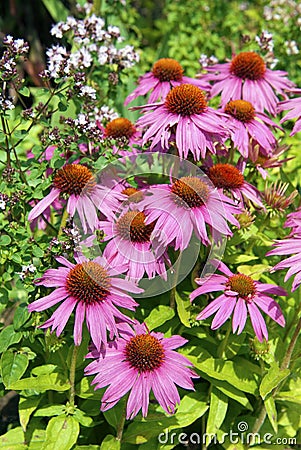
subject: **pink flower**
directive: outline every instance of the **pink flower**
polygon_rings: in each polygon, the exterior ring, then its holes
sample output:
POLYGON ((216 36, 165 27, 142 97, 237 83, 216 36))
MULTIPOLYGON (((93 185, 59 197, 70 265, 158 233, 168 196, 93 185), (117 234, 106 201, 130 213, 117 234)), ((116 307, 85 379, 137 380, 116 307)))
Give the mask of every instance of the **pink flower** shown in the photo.
POLYGON ((87 326, 94 344, 98 350, 107 343, 107 329, 111 340, 118 335, 116 320, 130 323, 133 321, 117 309, 118 307, 135 310, 137 304, 126 292, 140 293, 144 291, 133 283, 116 276, 125 271, 125 267, 111 268, 105 258, 98 257, 91 261, 82 256, 75 258, 76 264, 72 263, 63 257, 58 257, 57 261, 63 265, 57 269, 48 269, 41 278, 36 280, 37 285, 57 288, 50 294, 37 300, 28 306, 28 311, 43 311, 62 301, 61 304, 47 321, 41 327, 56 329, 57 337, 61 334, 75 307, 74 339, 75 345, 80 345, 82 338, 82 328, 85 317, 87 326))
POLYGON ((146 273, 149 279, 154 278, 157 273, 165 280, 167 276, 165 262, 169 263, 169 259, 165 250, 156 245, 156 242, 151 240, 151 234, 154 228, 154 223, 146 223, 146 216, 143 211, 133 210, 127 210, 118 217, 108 219, 108 221, 99 221, 99 228, 104 231, 105 236, 103 240, 108 241, 104 251, 104 255, 113 267, 127 266, 127 278, 139 281, 146 273))
POLYGON ((265 208, 260 198, 260 193, 254 186, 247 182, 245 180, 243 175, 238 168, 230 164, 222 164, 220 163, 210 166, 207 172, 207 175, 215 187, 222 190, 232 194, 235 199, 244 204, 244 198, 249 200, 259 206, 265 208))
POLYGON ((166 96, 173 87, 186 83, 192 84, 198 86, 201 90, 210 91, 210 84, 202 80, 190 78, 183 75, 183 68, 176 60, 169 58, 161 58, 153 66, 152 71, 147 73, 139 78, 138 87, 125 99, 124 106, 131 102, 137 97, 146 95, 150 91, 152 91, 149 98, 149 102, 152 103, 161 99, 161 101, 165 100, 166 96))
POLYGON ((131 150, 135 150, 135 145, 141 145, 141 131, 137 129, 131 121, 126 118, 120 117, 121 118, 116 118, 111 121, 104 127, 101 125, 98 126, 103 130, 104 138, 111 140, 115 140, 117 145, 113 145, 113 154, 120 153, 120 149, 126 146, 130 147, 131 150))
POLYGON ((274 92, 281 95, 286 98, 285 90, 293 88, 295 84, 285 77, 287 73, 283 71, 268 69, 263 59, 255 52, 250 51, 248 52, 242 52, 233 56, 231 61, 223 64, 216 64, 207 67, 208 74, 204 75, 205 80, 214 82, 211 92, 211 98, 221 93, 221 103, 223 108, 231 99, 242 99, 251 103, 258 111, 262 112, 266 109, 271 115, 276 115, 276 111, 278 99, 274 92))
MULTIPOLYGON (((280 102, 278 105, 278 111, 276 112, 281 112, 286 110, 290 111, 281 119, 280 123, 286 122, 286 121, 294 119, 298 119, 297 120, 294 125, 292 132, 291 131, 290 136, 292 136, 301 130, 301 97, 298 97, 290 99, 280 102)), ((301 89, 297 89, 292 92, 301 94, 301 89)))
MULTIPOLYGON (((263 149, 257 144, 254 145, 254 141, 249 148, 249 160, 253 163, 263 179, 265 179, 270 176, 266 169, 274 168, 277 167, 281 167, 285 162, 290 160, 295 157, 289 157, 282 159, 279 157, 289 148, 285 145, 281 146, 277 145, 275 150, 274 150, 272 155, 267 156, 263 149)), ((246 167, 247 160, 243 161, 242 158, 238 163, 242 170, 246 167)))
POLYGON ((97 228, 98 220, 96 209, 100 210, 105 215, 111 215, 113 209, 118 210, 118 195, 113 196, 111 191, 108 188, 98 185, 95 178, 90 170, 84 166, 77 164, 68 164, 58 170, 53 179, 53 186, 49 194, 36 205, 31 211, 28 216, 28 220, 31 221, 38 217, 41 214, 63 194, 67 195, 68 199, 67 204, 67 211, 72 218, 77 210, 84 230, 85 234, 88 227, 92 231, 97 228))
POLYGON ((97 389, 109 386, 102 397, 101 411, 106 411, 116 405, 121 398, 128 393, 126 419, 133 419, 142 408, 142 416, 146 417, 148 411, 150 390, 152 390, 155 397, 163 409, 169 414, 175 413, 175 408, 180 402, 180 397, 176 385, 185 389, 194 390, 192 378, 198 378, 197 374, 191 370, 192 364, 186 357, 174 351, 188 341, 177 334, 166 339, 162 333, 149 332, 144 324, 134 324, 135 331, 113 343, 107 348, 103 359, 93 352, 87 356, 99 358, 89 364, 85 370, 86 375, 96 374, 93 383, 97 389))
POLYGON ((292 228, 291 232, 287 238, 282 240, 276 240, 274 246, 277 247, 265 254, 268 256, 277 255, 293 255, 288 258, 280 262, 273 267, 273 271, 287 269, 289 269, 284 279, 286 282, 291 276, 295 275, 295 277, 292 286, 292 291, 294 291, 301 285, 301 208, 288 215, 284 226, 292 228))
POLYGON ((231 236, 232 232, 228 226, 227 221, 239 227, 239 224, 232 214, 237 214, 242 211, 234 205, 233 201, 212 187, 208 179, 192 176, 187 176, 176 180, 170 185, 160 185, 149 188, 150 196, 146 197, 142 203, 145 207, 147 211, 147 224, 154 223, 152 236, 157 238, 162 245, 166 246, 170 244, 174 245, 176 250, 180 249, 181 251, 188 247, 193 231, 204 245, 209 245, 210 241, 207 233, 206 224, 210 226, 213 237, 217 242, 222 235, 231 236))
POLYGON ((285 320, 281 310, 277 302, 265 294, 274 294, 279 296, 283 296, 287 295, 286 291, 282 288, 275 285, 263 283, 254 280, 249 276, 239 273, 234 275, 224 263, 218 261, 217 268, 225 275, 213 274, 206 278, 194 280, 201 286, 190 294, 191 301, 202 294, 211 293, 215 291, 222 291, 223 293, 209 304, 196 318, 198 320, 203 320, 214 314, 215 314, 211 327, 214 330, 222 326, 233 312, 232 327, 234 334, 238 329, 238 335, 242 332, 245 326, 248 312, 249 314, 254 331, 259 341, 262 342, 264 337, 268 341, 268 333, 266 325, 259 308, 272 318, 276 322, 284 328, 285 320))
POLYGON ((283 129, 269 119, 265 113, 256 112, 253 106, 250 102, 243 100, 232 100, 227 103, 223 111, 227 114, 225 121, 230 131, 230 136, 234 145, 245 159, 249 156, 250 148, 250 139, 253 145, 258 145, 264 154, 270 156, 273 152, 276 146, 277 142, 269 127, 273 127, 281 130, 283 129))
POLYGON ((142 106, 133 109, 141 109, 147 113, 136 121, 136 125, 140 127, 149 127, 143 137, 142 145, 151 140, 150 150, 160 143, 163 149, 169 149, 170 145, 170 138, 175 132, 175 140, 178 151, 181 158, 187 158, 190 150, 195 160, 199 160, 200 157, 205 158, 207 149, 212 153, 216 153, 215 146, 217 142, 222 142, 226 139, 228 132, 224 123, 221 118, 222 113, 216 111, 209 107, 204 93, 196 86, 189 84, 183 84, 172 89, 168 94, 164 102, 142 106))

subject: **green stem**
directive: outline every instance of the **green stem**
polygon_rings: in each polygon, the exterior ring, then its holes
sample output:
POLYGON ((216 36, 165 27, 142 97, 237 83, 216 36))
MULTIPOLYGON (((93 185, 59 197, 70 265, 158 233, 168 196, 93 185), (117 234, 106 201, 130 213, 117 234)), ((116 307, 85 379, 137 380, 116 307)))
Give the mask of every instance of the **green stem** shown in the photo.
POLYGON ((70 406, 75 406, 75 377, 76 367, 77 357, 79 346, 76 346, 75 344, 73 351, 71 360, 70 371, 70 375, 69 379, 71 387, 70 386, 70 391, 69 398, 70 406))
POLYGON ((63 229, 66 225, 69 215, 69 212, 68 214, 67 209, 65 209, 63 213, 61 221, 60 226, 58 233, 58 237, 62 235, 63 231, 63 229))
POLYGON ((10 168, 11 166, 10 145, 9 147, 8 135, 6 130, 6 126, 5 121, 3 116, 1 114, 1 120, 2 124, 3 132, 5 136, 6 147, 7 163, 7 167, 10 168))
POLYGON ((117 431, 116 440, 121 441, 123 433, 126 417, 126 403, 122 414, 122 415, 118 424, 117 431))
POLYGON ((217 354, 218 358, 223 358, 224 356, 225 351, 228 341, 231 331, 231 321, 229 321, 228 324, 227 330, 223 340, 219 346, 217 350, 217 354))
POLYGON ((173 309, 175 309, 175 302, 176 290, 178 282, 180 268, 181 262, 182 254, 180 251, 178 258, 176 262, 175 274, 174 285, 170 293, 170 307, 173 309))

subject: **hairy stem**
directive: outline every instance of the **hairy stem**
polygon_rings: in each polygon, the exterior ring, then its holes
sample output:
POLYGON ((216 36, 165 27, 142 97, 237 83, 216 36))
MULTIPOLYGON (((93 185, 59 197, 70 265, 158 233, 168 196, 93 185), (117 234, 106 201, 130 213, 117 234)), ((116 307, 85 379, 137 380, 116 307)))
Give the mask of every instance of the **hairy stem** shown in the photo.
POLYGON ((71 406, 75 406, 74 401, 75 403, 75 379, 76 365, 78 352, 79 346, 76 346, 75 344, 73 351, 71 360, 70 371, 70 375, 69 379, 71 387, 70 388, 69 401, 71 406))

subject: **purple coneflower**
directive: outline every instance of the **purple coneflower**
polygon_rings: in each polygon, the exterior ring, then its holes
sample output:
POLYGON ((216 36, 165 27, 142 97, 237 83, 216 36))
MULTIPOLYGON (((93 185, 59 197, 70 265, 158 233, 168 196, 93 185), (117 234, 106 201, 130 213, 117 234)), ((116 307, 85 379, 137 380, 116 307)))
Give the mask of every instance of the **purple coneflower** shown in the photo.
POLYGON ((249 156, 250 143, 250 139, 252 139, 254 145, 258 144, 263 152, 267 155, 271 155, 275 148, 277 141, 267 125, 281 130, 281 128, 271 120, 264 113, 256 112, 254 107, 250 102, 243 100, 231 100, 225 106, 224 111, 227 115, 225 121, 229 129, 231 139, 234 145, 245 159, 249 156))
POLYGON ((137 97, 146 95, 150 91, 152 91, 149 98, 150 103, 156 102, 158 100, 164 101, 171 88, 187 83, 198 86, 201 90, 209 91, 211 87, 209 83, 199 79, 190 78, 183 75, 184 71, 179 62, 170 58, 161 58, 152 66, 152 71, 145 74, 139 78, 138 86, 126 99, 124 103, 126 105, 131 102, 137 97))
POLYGON ((165 280, 167 276, 165 262, 169 261, 166 251, 158 246, 155 241, 150 238, 155 225, 154 223, 146 223, 146 216, 143 211, 133 210, 127 210, 118 217, 107 218, 109 220, 99 222, 99 228, 104 231, 105 236, 103 240, 108 241, 104 251, 104 255, 112 265, 117 267, 120 265, 127 267, 127 278, 139 281, 146 273, 149 279, 154 278, 157 273, 165 280))
POLYGON ((211 326, 214 330, 222 326, 227 320, 233 312, 232 327, 234 333, 238 330, 237 334, 240 334, 244 329, 247 318, 247 312, 249 314, 254 331, 259 341, 262 342, 264 337, 268 341, 268 333, 266 325, 259 308, 272 318, 276 322, 284 328, 285 320, 278 303, 265 294, 274 294, 280 296, 288 295, 284 289, 275 285, 263 283, 254 280, 249 276, 239 273, 234 275, 224 263, 218 262, 218 269, 225 275, 215 274, 211 275, 207 278, 194 280, 201 286, 190 294, 191 301, 202 294, 209 293, 216 291, 222 291, 223 293, 209 304, 196 318, 198 320, 203 320, 216 313, 211 326))
POLYGON ((294 84, 286 77, 287 73, 283 71, 268 69, 263 59, 255 52, 250 51, 248 52, 242 52, 233 56, 231 61, 223 64, 215 64, 206 68, 209 73, 204 76, 205 80, 214 82, 211 92, 211 98, 221 93, 221 101, 223 108, 231 99, 242 99, 251 103, 257 110, 263 112, 265 108, 271 115, 276 115, 277 109, 278 99, 274 92, 281 95, 286 98, 285 90, 293 89, 294 84))
POLYGON ((126 118, 120 117, 121 118, 116 118, 109 122, 107 124, 105 127, 100 126, 103 130, 105 139, 116 140, 116 145, 113 146, 113 153, 119 153, 120 148, 127 146, 134 150, 136 146, 141 143, 141 133, 130 120, 126 118))
POLYGON ((82 256, 75 259, 77 264, 72 263, 63 257, 58 257, 57 261, 63 265, 57 269, 48 269, 41 278, 36 280, 35 284, 47 287, 57 287, 52 293, 34 302, 28 306, 29 311, 43 311, 62 301, 61 304, 52 315, 40 328, 51 328, 53 332, 56 328, 57 337, 61 334, 75 307, 74 339, 75 345, 80 345, 82 338, 82 328, 85 317, 90 335, 96 348, 100 350, 102 343, 107 344, 107 329, 111 340, 118 335, 116 320, 130 323, 134 322, 116 308, 118 307, 135 310, 137 304, 127 292, 139 293, 144 292, 133 283, 116 276, 125 271, 125 266, 112 269, 104 257, 98 257, 91 261, 82 256))
MULTIPOLYGON (((266 169, 274 168, 277 167, 281 167, 285 162, 290 160, 295 157, 289 157, 282 159, 279 157, 289 148, 284 145, 277 145, 275 150, 274 150, 272 155, 267 156, 263 150, 258 144, 254 145, 254 141, 249 148, 249 160, 253 163, 263 179, 265 179, 270 176, 266 169)), ((238 162, 242 169, 246 166, 246 160, 242 161, 242 160, 238 162)))
POLYGON ((136 323, 134 327, 135 331, 108 346, 104 358, 99 359, 99 355, 88 354, 98 358, 86 367, 85 371, 86 375, 96 374, 93 383, 97 389, 109 386, 102 397, 101 411, 106 411, 111 408, 125 395, 130 391, 127 403, 126 419, 133 419, 141 409, 143 418, 147 415, 148 411, 150 390, 152 390, 155 397, 163 409, 169 414, 173 414, 177 405, 181 401, 176 385, 185 389, 194 390, 192 379, 199 377, 191 368, 192 364, 186 357, 174 351, 188 341, 177 334, 166 339, 162 333, 149 332, 145 325, 136 323))
MULTIPOLYGON (((290 137, 297 133, 301 131, 301 97, 297 97, 295 98, 289 99, 285 101, 279 102, 277 112, 280 112, 288 110, 289 112, 281 119, 280 123, 286 122, 286 121, 294 119, 297 119, 295 123, 292 132, 290 133, 290 137)), ((301 89, 297 89, 292 92, 300 94, 301 93, 301 89)))
POLYGON ((212 153, 216 153, 215 146, 216 142, 223 142, 228 135, 228 131, 224 122, 221 118, 223 114, 209 107, 206 97, 203 91, 196 86, 191 84, 183 84, 172 89, 168 94, 164 102, 149 104, 134 109, 141 109, 147 113, 136 121, 136 125, 140 127, 149 127, 143 137, 143 145, 151 140, 150 150, 160 143, 163 149, 169 149, 170 145, 169 141, 172 134, 175 133, 175 140, 178 151, 181 158, 187 158, 189 151, 193 154, 194 159, 198 160, 205 157, 207 148, 212 153))
POLYGON ((232 194, 233 198, 244 204, 244 199, 248 199, 255 204, 263 208, 265 208, 260 198, 260 193, 254 186, 247 182, 245 180, 243 175, 238 168, 230 164, 225 164, 219 163, 209 167, 207 174, 209 178, 215 187, 232 194))
POLYGON ((154 223, 152 236, 157 237, 162 244, 166 246, 170 244, 174 245, 176 250, 180 249, 181 251, 188 247, 193 231, 204 245, 209 245, 210 241, 207 233, 206 224, 210 226, 214 238, 217 242, 222 235, 231 236, 232 233, 227 223, 227 221, 239 227, 238 221, 234 218, 233 214, 238 214, 241 210, 236 207, 231 199, 220 193, 210 185, 210 180, 194 176, 188 176, 177 179, 170 185, 160 185, 149 188, 150 196, 146 197, 143 203, 148 212, 147 219, 147 223, 154 223))
POLYGON ((96 209, 99 209, 104 215, 108 216, 112 215, 112 210, 118 210, 118 194, 113 195, 108 188, 98 185, 94 176, 90 170, 86 167, 78 164, 68 164, 57 171, 54 177, 50 193, 35 206, 28 215, 28 220, 31 221, 38 217, 41 214, 63 194, 67 195, 68 199, 67 204, 67 211, 72 218, 77 210, 85 233, 87 232, 87 227, 93 230, 97 228, 98 220, 96 209))

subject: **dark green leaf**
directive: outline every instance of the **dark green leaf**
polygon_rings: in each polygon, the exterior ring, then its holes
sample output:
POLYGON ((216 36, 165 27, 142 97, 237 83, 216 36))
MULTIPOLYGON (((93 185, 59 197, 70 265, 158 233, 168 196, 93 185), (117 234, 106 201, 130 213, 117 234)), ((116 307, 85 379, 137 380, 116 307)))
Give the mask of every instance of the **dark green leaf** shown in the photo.
POLYGON ((10 389, 10 385, 20 379, 25 372, 27 368, 28 364, 28 358, 26 355, 17 353, 9 350, 2 354, 1 361, 1 373, 3 382, 6 388, 10 389))
POLYGON ((20 332, 16 332, 14 329, 13 325, 9 325, 1 331, 0 336, 0 353, 4 352, 7 348, 13 344, 20 342, 22 338, 22 333, 20 332))

